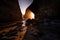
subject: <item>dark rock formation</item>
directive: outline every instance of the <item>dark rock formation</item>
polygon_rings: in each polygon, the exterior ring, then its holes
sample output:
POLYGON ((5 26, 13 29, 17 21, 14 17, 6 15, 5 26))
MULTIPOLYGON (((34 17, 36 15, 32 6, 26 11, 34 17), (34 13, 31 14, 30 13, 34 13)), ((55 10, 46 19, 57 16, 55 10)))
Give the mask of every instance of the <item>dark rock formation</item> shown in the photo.
POLYGON ((60 13, 59 9, 60 10, 60 0, 34 0, 34 2, 32 4, 28 9, 30 9, 32 12, 35 13, 35 16, 36 18, 34 22, 32 22, 33 20, 27 20, 27 25, 28 25, 28 27, 30 30, 27 31, 26 35, 24 40, 60 40, 60 38, 59 37, 60 35, 59 33, 60 32, 60 16, 59 13, 60 13), (31 30, 30 28, 30 24, 32 24, 32 26, 34 29, 31 30), (38 31, 35 31, 35 30, 38 30, 38 31), (35 32, 33 32, 34 30, 35 32), (36 33, 36 34, 33 34, 36 33), (33 30, 33 31, 32 30, 33 30))
POLYGON ((22 22, 22 15, 19 7, 18 0, 0 0, 0 40, 15 40, 18 36, 19 34, 17 33, 21 31, 20 30, 22 24, 21 20, 22 22))
POLYGON ((0 0, 0 27, 1 25, 5 25, 19 21, 21 21, 22 18, 20 9, 18 4, 18 0, 0 0))
MULTIPOLYGON (((27 30, 26 34, 24 36, 23 40, 60 40, 60 16, 59 13, 60 13, 60 9, 59 8, 60 8, 60 4, 59 3, 60 3, 60 0, 34 0, 34 2, 32 4, 28 9, 30 9, 35 14, 35 17, 36 19, 33 20, 30 20, 30 19, 26 21, 27 23, 26 23, 28 29, 27 30)), ((21 28, 22 23, 21 22, 22 21, 22 16, 21 15, 20 9, 19 10, 18 1, 17 0, 0 0, 0 40, 19 40, 19 38, 21 38, 21 36, 25 30, 23 31, 20 30, 24 28, 21 28), (18 37, 20 37, 18 38, 18 37)))

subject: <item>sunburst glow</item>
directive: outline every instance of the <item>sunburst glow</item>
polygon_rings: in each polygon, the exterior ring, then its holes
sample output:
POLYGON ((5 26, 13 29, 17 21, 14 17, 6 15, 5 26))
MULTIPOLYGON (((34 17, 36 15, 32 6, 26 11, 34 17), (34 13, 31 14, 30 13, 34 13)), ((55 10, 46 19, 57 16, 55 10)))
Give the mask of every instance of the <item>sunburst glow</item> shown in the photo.
POLYGON ((35 16, 33 12, 32 11, 28 9, 25 14, 24 17, 26 19, 35 19, 35 16))

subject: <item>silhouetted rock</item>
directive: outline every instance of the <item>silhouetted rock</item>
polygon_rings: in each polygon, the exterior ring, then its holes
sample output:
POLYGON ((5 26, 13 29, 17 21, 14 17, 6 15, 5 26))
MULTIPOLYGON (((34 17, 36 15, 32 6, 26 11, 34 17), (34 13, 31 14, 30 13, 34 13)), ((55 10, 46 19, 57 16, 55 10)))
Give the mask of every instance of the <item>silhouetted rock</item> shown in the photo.
POLYGON ((18 0, 0 0, 0 26, 3 25, 9 24, 12 23, 19 21, 23 20, 22 19, 22 15, 18 4, 18 0))

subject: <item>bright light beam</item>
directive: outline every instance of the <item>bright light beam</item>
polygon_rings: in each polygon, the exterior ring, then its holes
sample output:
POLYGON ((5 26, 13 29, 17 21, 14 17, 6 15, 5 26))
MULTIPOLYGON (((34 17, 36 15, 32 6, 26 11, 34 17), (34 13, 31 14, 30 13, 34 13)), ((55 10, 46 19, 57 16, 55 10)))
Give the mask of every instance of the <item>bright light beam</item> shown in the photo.
POLYGON ((32 4, 33 0, 18 0, 20 7, 22 14, 23 15, 25 15, 26 9, 32 4))

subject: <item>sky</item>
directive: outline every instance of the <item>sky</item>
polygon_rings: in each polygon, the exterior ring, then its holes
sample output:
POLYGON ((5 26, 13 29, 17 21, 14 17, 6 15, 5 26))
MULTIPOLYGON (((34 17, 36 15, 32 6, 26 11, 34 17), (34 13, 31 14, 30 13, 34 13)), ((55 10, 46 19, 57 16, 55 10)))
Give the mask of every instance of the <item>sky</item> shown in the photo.
POLYGON ((21 10, 21 13, 24 15, 27 8, 32 4, 33 0, 18 0, 19 5, 21 10))

